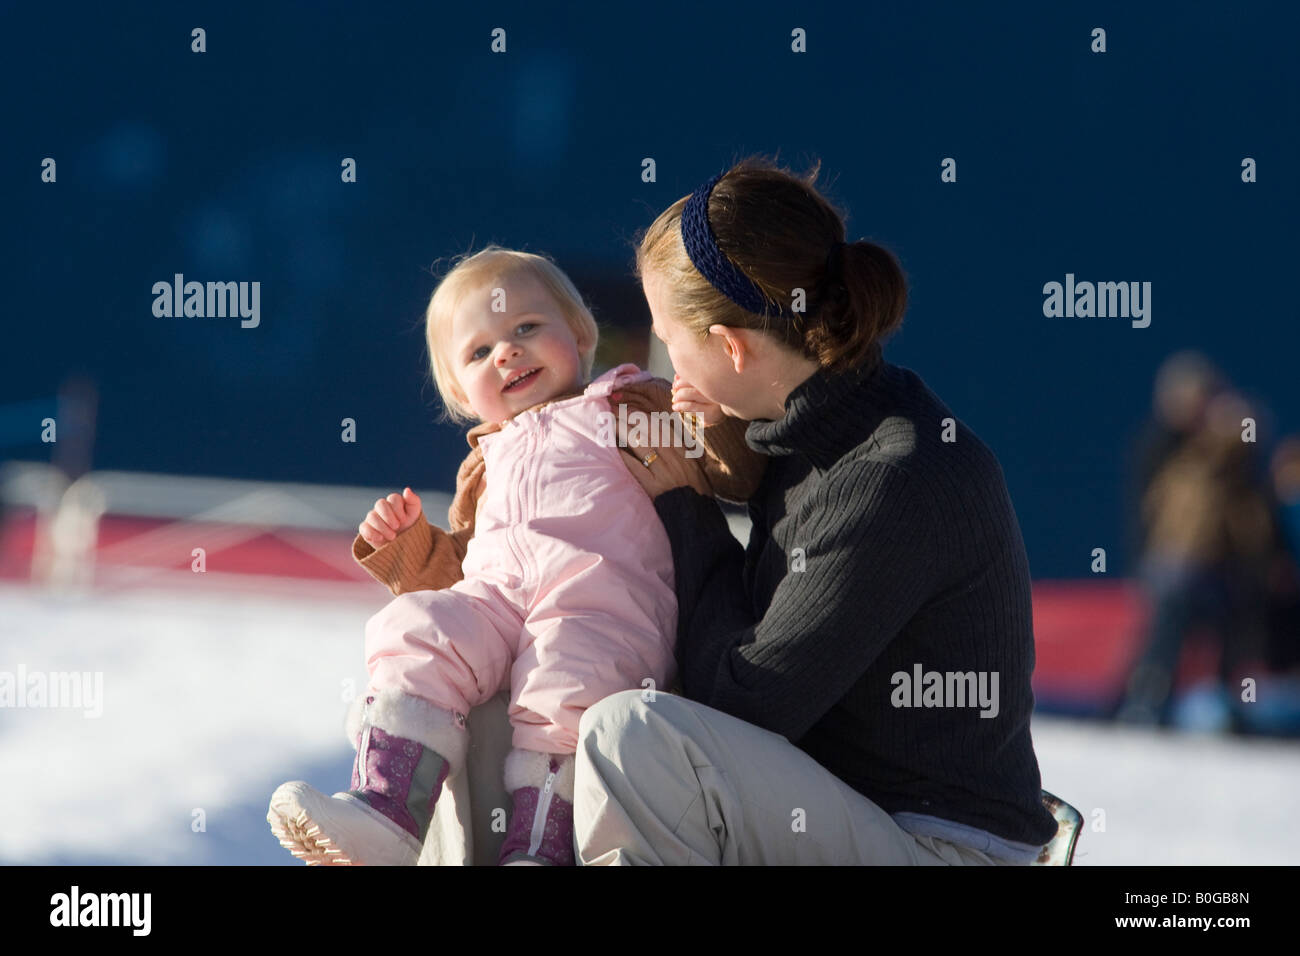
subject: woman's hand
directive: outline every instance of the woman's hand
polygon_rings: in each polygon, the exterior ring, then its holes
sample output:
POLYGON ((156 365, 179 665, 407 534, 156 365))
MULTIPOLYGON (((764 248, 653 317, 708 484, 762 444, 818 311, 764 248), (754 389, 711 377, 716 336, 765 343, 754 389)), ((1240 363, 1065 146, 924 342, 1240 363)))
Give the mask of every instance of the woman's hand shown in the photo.
MULTIPOLYGON (((691 487, 701 494, 708 496, 712 494, 708 486, 698 460, 686 458, 685 448, 669 446, 648 448, 627 444, 624 422, 619 422, 618 441, 625 465, 652 499, 665 492, 683 486, 691 487), (647 456, 653 456, 649 467, 644 462, 647 456)), ((610 398, 616 402, 621 396, 616 393, 610 398)))
POLYGON ((421 501, 408 486, 401 495, 395 493, 378 500, 358 529, 361 536, 367 543, 377 550, 395 539, 398 534, 412 526, 421 516, 421 501))
POLYGON ((713 425, 722 421, 726 416, 719 405, 706 398, 695 388, 675 374, 672 387, 672 409, 682 415, 695 414, 703 425, 713 425))

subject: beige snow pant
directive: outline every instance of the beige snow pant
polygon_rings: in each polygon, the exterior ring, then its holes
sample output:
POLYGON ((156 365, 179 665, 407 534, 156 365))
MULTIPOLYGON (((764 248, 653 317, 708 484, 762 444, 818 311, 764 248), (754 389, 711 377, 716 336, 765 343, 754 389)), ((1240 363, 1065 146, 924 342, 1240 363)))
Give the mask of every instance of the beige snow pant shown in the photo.
POLYGON ((508 690, 469 711, 466 720, 469 743, 465 762, 448 776, 436 805, 418 865, 474 865, 493 866, 497 864, 512 800, 504 785, 504 763, 512 745, 513 728, 508 719, 508 690))
MULTIPOLYGON (((911 835, 897 826, 885 811, 843 782, 783 737, 680 696, 658 691, 650 702, 643 691, 631 690, 611 695, 587 710, 581 719, 575 774, 575 832, 578 860, 585 865, 991 865, 1005 862, 936 837, 911 835)), ((466 765, 450 777, 439 800, 420 861, 421 865, 495 865, 510 804, 501 775, 511 738, 504 693, 473 710, 466 721, 471 740, 466 765)))

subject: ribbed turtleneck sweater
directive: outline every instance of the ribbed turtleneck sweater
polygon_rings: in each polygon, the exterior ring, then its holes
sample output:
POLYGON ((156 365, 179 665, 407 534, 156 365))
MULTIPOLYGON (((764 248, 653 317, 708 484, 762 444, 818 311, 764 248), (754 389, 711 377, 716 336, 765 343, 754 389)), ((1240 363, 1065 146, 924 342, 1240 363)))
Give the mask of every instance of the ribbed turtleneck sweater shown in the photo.
POLYGON ((818 372, 790 392, 781 419, 750 423, 746 443, 771 458, 763 482, 748 505, 753 532, 745 550, 735 540, 717 503, 686 486, 661 494, 654 502, 672 543, 679 608, 678 660, 685 696, 784 736, 898 820, 953 821, 1011 842, 1003 855, 1048 843, 1057 826, 1040 801, 1040 774, 1031 739, 1033 644, 1029 567, 1020 530, 997 458, 914 373, 877 359, 846 375, 818 372), (997 678, 997 712, 932 691, 904 687, 899 678, 939 672, 948 690, 957 687, 949 673, 997 678))

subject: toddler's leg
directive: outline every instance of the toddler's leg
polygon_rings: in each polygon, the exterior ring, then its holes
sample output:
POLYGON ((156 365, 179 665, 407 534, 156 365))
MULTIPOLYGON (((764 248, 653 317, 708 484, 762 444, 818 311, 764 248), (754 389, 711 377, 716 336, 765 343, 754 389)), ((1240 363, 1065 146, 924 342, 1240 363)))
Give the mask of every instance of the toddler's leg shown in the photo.
POLYGON ((417 858, 443 784, 451 769, 463 764, 468 743, 463 715, 449 712, 422 699, 394 691, 379 691, 366 695, 359 722, 349 724, 348 737, 357 750, 350 787, 340 798, 351 798, 377 811, 416 841, 415 852, 417 858))
POLYGON ((496 694, 505 685, 523 619, 510 599, 490 582, 469 578, 441 591, 413 591, 397 597, 366 622, 366 654, 371 690, 398 690, 429 701, 453 713, 467 714, 471 709, 496 694))
POLYGON ((349 790, 329 797, 298 780, 282 785, 273 796, 267 818, 280 842, 295 855, 311 863, 348 863, 370 865, 412 865, 417 862, 435 805, 447 776, 464 762, 468 742, 464 714, 497 691, 509 667, 510 611, 507 602, 493 599, 490 586, 466 580, 450 590, 413 592, 397 598, 367 622, 366 640, 370 685, 349 714, 347 736, 358 750, 349 790))
POLYGON ((662 688, 671 677, 672 655, 671 642, 647 622, 621 618, 586 609, 592 602, 591 595, 565 600, 558 589, 531 611, 520 634, 520 648, 511 668, 511 717, 514 748, 506 762, 506 783, 514 804, 501 862, 574 864, 573 811, 574 754, 580 720, 587 707, 620 690, 642 687, 646 677, 662 688))
POLYGON ((284 784, 272 796, 268 819, 281 844, 309 864, 376 865, 415 865, 437 801, 451 768, 463 763, 468 741, 461 715, 448 712, 420 698, 392 690, 369 693, 350 711, 347 732, 357 751, 349 790, 328 797, 300 780, 284 784))
POLYGON ((573 831, 574 754, 555 754, 517 749, 511 751, 506 760, 505 773, 506 790, 511 793, 513 805, 505 841, 502 846, 499 861, 502 865, 523 864, 569 866, 575 865, 575 847, 573 831))

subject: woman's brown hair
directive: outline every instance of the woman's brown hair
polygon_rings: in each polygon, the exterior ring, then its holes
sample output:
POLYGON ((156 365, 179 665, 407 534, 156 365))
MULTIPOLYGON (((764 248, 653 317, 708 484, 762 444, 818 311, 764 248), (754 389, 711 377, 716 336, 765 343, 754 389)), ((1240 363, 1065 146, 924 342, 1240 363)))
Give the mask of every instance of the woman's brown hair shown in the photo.
POLYGON ((797 289, 804 290, 804 309, 793 320, 751 313, 716 290, 692 263, 681 238, 681 215, 689 196, 681 198, 657 217, 638 243, 635 271, 640 278, 651 272, 663 278, 673 316, 704 339, 713 324, 761 330, 832 372, 843 372, 865 363, 881 341, 901 324, 907 301, 907 280, 895 256, 884 247, 862 239, 842 248, 838 282, 829 274, 828 253, 845 238, 844 216, 815 189, 820 162, 803 178, 762 157, 750 157, 729 168, 714 188, 708 203, 708 220, 721 251, 776 305, 791 311, 796 305, 797 289))

